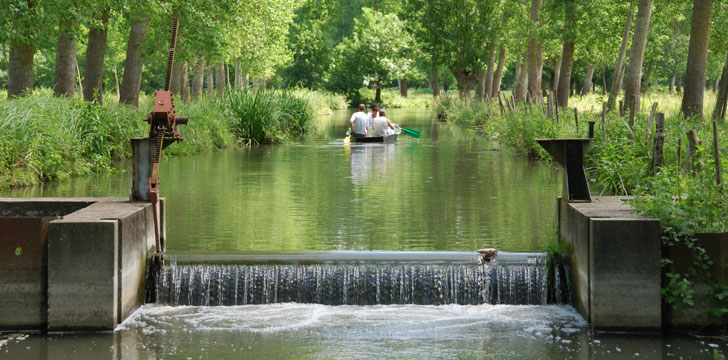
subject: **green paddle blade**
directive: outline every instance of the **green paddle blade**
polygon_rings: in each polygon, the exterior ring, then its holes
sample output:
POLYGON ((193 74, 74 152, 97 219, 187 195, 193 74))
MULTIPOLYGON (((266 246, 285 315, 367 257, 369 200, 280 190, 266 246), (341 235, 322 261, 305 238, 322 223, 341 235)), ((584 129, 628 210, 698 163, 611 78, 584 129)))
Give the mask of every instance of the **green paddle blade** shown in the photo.
POLYGON ((402 132, 414 138, 419 138, 420 136, 420 132, 416 130, 405 128, 401 128, 402 132))

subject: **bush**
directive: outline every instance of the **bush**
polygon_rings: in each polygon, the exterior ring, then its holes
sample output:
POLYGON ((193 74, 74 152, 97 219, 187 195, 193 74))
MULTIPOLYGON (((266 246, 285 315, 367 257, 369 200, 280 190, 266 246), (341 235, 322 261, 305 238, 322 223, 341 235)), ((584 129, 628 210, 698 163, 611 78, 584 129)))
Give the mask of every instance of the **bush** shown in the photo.
POLYGON ((99 106, 77 99, 64 99, 53 97, 49 91, 37 91, 35 95, 0 102, 0 187, 35 184, 44 181, 64 179, 70 176, 109 172, 113 171, 111 164, 113 160, 130 156, 129 138, 142 135, 145 125, 142 121, 144 114, 136 110, 117 104, 99 106))
MULTIPOLYGON (((147 135, 149 125, 143 121, 154 104, 154 96, 144 95, 140 97, 140 110, 110 101, 103 105, 86 102, 78 98, 69 99, 53 97, 51 89, 38 89, 30 96, 8 100, 0 100, 0 188, 64 179, 73 176, 114 172, 113 161, 131 156, 129 138, 147 135)), ((190 118, 190 123, 179 128, 184 140, 166 149, 164 155, 187 154, 216 148, 220 149, 236 144, 266 144, 287 142, 305 132, 315 119, 315 108, 341 108, 344 104, 342 95, 298 89, 286 91, 233 91, 185 103, 176 98, 176 113, 190 118)))
POLYGON ((315 114, 307 99, 301 97, 290 91, 259 91, 246 90, 226 92, 214 101, 219 110, 231 118, 231 129, 240 142, 246 144, 269 144, 285 142, 304 133, 308 125, 314 121, 315 114))

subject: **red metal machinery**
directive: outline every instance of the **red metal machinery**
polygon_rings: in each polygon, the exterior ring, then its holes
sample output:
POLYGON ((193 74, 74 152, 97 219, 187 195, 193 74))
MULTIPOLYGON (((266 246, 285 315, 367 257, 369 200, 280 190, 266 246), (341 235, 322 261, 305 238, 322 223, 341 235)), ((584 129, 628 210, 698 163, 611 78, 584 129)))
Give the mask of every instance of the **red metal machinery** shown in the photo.
POLYGON ((148 180, 149 188, 149 199, 153 206, 153 213, 154 217, 156 249, 158 253, 162 252, 164 247, 160 240, 159 217, 157 206, 159 195, 159 167, 162 151, 165 148, 175 142, 183 139, 179 132, 178 125, 182 125, 187 124, 189 118, 185 117, 177 116, 174 106, 174 101, 170 90, 176 43, 178 24, 178 20, 175 16, 173 20, 172 33, 168 58, 165 87, 165 91, 159 91, 155 92, 155 103, 153 111, 150 113, 146 120, 150 125, 149 138, 155 146, 152 161, 152 168, 151 175, 148 180))

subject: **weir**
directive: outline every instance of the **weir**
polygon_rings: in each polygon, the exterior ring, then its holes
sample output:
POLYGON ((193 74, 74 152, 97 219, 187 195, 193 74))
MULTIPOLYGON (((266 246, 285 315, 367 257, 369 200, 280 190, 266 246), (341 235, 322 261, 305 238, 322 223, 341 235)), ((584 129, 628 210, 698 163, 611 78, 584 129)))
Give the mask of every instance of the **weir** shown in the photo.
MULTIPOLYGON (((222 256, 200 257, 187 256, 171 257, 158 273, 153 294, 149 300, 160 304, 177 305, 223 306, 290 302, 332 305, 377 305, 400 304, 437 305, 455 304, 466 305, 489 304, 538 305, 549 303, 567 303, 570 296, 561 296, 569 291, 555 291, 559 296, 549 297, 548 279, 562 279, 563 266, 547 271, 546 255, 541 253, 500 253, 492 262, 481 262, 477 252, 409 252, 349 251, 345 252, 295 253, 241 256, 222 256), (556 275, 548 278, 548 272, 556 275)), ((566 287, 570 284, 559 281, 551 286, 566 287)))

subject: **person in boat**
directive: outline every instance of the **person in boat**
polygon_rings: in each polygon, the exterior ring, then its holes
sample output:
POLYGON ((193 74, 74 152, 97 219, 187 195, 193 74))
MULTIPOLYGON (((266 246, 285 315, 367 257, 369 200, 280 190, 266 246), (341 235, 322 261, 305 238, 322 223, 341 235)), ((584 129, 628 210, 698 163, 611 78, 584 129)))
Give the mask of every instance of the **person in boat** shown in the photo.
POLYGON ((384 110, 380 110, 378 115, 378 117, 373 118, 373 127, 372 136, 377 137, 382 136, 387 136, 389 132, 388 133, 388 129, 394 130, 395 128, 391 121, 386 117, 386 113, 384 110))
POLYGON ((361 104, 357 107, 359 111, 353 114, 350 119, 351 135, 356 138, 364 137, 368 136, 368 126, 369 118, 366 112, 366 108, 364 104, 361 104))
POLYGON ((375 103, 374 102, 371 106, 372 111, 371 112, 368 116, 368 123, 367 127, 369 130, 369 134, 373 133, 372 132, 373 126, 373 119, 377 118, 379 115, 379 105, 375 103))

